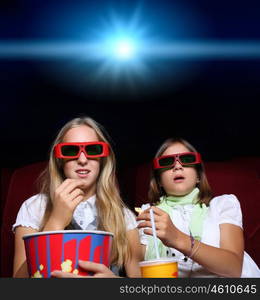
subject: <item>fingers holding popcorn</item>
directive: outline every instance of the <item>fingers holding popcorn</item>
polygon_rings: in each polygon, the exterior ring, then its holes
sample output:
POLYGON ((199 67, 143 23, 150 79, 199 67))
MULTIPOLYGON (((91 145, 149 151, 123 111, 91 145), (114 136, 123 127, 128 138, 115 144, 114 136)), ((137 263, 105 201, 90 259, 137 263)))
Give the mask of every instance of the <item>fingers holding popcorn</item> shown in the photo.
POLYGON ((83 183, 81 179, 66 179, 56 190, 54 194, 53 201, 53 209, 49 219, 50 222, 47 222, 45 230, 59 230, 63 229, 71 222, 73 215, 74 210, 80 202, 84 200, 84 192, 81 187, 83 183))

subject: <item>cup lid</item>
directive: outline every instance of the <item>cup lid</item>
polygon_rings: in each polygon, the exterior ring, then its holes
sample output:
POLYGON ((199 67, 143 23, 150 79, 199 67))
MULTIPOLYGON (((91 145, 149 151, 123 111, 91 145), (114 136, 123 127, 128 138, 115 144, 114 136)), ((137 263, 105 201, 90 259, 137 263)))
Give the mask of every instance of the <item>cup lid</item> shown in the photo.
POLYGON ((24 235, 23 238, 24 239, 31 237, 44 235, 55 234, 66 234, 70 233, 77 234, 92 234, 92 233, 100 235, 109 235, 113 236, 115 235, 111 232, 102 231, 94 230, 60 230, 58 231, 45 231, 28 234, 24 235))

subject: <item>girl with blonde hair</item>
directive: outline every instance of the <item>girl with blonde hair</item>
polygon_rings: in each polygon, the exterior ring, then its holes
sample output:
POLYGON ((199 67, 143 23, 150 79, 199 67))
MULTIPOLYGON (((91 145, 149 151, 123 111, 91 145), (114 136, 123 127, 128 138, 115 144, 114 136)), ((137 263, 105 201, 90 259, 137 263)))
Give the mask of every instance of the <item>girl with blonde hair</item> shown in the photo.
POLYGON ((145 260, 155 260, 159 252, 160 257, 172 257, 178 261, 179 277, 260 277, 260 271, 257 265, 244 250, 244 242, 242 226, 242 214, 239 202, 235 195, 229 194, 213 197, 205 172, 201 156, 194 147, 184 140, 171 138, 165 141, 157 152, 153 161, 153 169, 150 183, 149 198, 152 208, 147 205, 142 206, 143 211, 138 217, 141 239, 145 253, 145 260), (152 226, 149 209, 153 210, 156 231, 158 239, 158 253, 155 249, 152 234, 152 226))
MULTIPOLYGON (((28 277, 25 249, 23 239, 23 235, 43 231, 54 231, 68 229, 101 230, 114 233, 112 248, 111 264, 118 269, 125 269, 127 277, 136 277, 140 276, 138 263, 141 259, 141 249, 135 216, 126 206, 121 198, 116 177, 116 167, 115 156, 104 128, 90 117, 81 117, 73 119, 63 126, 56 138, 51 148, 48 166, 41 176, 42 181, 40 193, 26 200, 22 205, 18 213, 13 229, 15 233, 15 249, 13 273, 13 277, 28 277)), ((107 272, 108 277, 113 272, 107 272)))

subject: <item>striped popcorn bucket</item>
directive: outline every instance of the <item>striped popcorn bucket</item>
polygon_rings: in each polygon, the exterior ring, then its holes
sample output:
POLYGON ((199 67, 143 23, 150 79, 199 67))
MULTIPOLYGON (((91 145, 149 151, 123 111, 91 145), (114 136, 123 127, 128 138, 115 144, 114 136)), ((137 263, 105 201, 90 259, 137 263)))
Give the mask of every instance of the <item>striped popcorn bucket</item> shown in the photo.
POLYGON ((23 237, 25 245, 28 270, 30 278, 47 278, 51 277, 50 273, 55 270, 60 270, 65 272, 69 272, 80 275, 92 275, 78 266, 78 260, 91 261, 104 264, 108 267, 110 266, 110 258, 113 234, 109 232, 101 231, 73 230, 65 230, 61 231, 48 231, 32 234, 28 234, 23 237))

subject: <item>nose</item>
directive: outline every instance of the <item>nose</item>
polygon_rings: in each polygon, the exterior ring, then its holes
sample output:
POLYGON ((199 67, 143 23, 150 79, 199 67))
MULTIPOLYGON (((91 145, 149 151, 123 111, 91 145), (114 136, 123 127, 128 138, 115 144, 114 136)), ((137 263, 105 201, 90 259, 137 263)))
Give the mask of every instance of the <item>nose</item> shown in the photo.
POLYGON ((88 163, 88 159, 83 151, 82 150, 77 160, 79 164, 80 164, 84 165, 88 163))
POLYGON ((174 165, 173 170, 178 170, 183 168, 181 164, 178 160, 176 160, 174 165))

